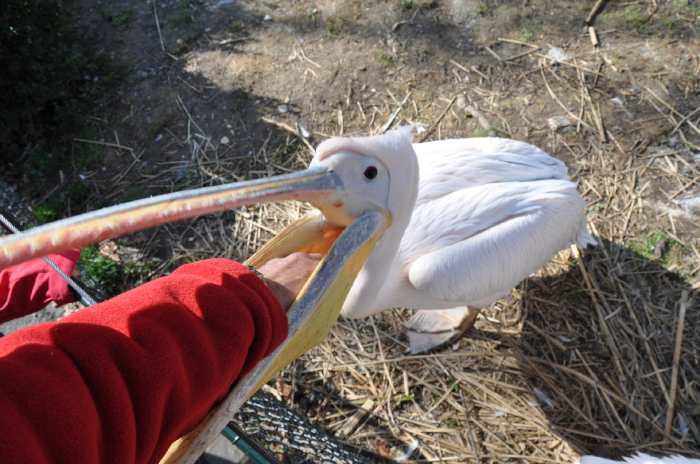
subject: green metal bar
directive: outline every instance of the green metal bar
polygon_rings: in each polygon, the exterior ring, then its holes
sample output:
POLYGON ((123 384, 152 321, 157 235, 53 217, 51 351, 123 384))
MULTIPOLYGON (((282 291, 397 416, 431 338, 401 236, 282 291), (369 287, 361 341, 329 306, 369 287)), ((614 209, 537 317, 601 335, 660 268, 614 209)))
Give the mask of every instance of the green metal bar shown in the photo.
POLYGON ((254 441, 246 437, 243 431, 234 424, 230 422, 222 431, 222 435, 229 440, 232 444, 238 448, 256 464, 279 464, 279 462, 267 451, 262 448, 254 441))

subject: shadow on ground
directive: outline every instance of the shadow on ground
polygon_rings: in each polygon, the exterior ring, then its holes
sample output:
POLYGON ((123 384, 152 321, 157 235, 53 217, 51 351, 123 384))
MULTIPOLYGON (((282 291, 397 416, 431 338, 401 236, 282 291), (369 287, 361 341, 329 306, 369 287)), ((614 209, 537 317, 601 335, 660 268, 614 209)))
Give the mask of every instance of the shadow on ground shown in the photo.
POLYGON ((667 269, 663 262, 663 250, 659 259, 649 259, 628 248, 603 239, 599 247, 587 252, 579 264, 566 273, 541 279, 533 278, 527 281, 522 302, 524 322, 522 332, 518 337, 502 339, 520 361, 520 368, 527 377, 552 430, 579 452, 615 457, 633 452, 698 454, 700 443, 700 411, 697 406, 700 399, 700 360, 694 347, 700 343, 700 334, 696 329, 700 323, 700 315, 694 293, 683 276, 667 269), (683 334, 676 333, 681 306, 685 312, 683 334), (674 365, 674 347, 680 335, 681 342, 678 363, 674 365))

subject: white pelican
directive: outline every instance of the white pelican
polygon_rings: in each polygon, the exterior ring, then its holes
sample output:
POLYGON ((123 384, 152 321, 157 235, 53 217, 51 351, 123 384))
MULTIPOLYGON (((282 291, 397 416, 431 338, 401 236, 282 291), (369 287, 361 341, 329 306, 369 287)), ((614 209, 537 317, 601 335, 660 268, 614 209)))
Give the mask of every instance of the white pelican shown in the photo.
MULTIPOLYGON (((417 310, 407 325, 412 352, 425 351, 453 340, 469 328, 479 310, 507 294, 516 284, 546 263, 557 252, 573 242, 583 246, 595 243, 585 227, 585 203, 570 180, 565 165, 532 145, 517 141, 497 138, 460 139, 411 144, 409 126, 383 135, 368 137, 332 138, 320 144, 308 171, 280 177, 286 184, 270 180, 244 190, 244 197, 258 201, 273 201, 285 198, 308 199, 321 210, 330 224, 347 225, 363 211, 373 206, 389 209, 394 220, 356 278, 341 311, 346 318, 364 317, 390 308, 403 307, 417 310), (337 185, 346 186, 347 195, 339 195, 337 185)), ((20 234, 24 243, 12 243, 14 235, 0 242, 0 263, 37 256, 70 246, 78 246, 147 227, 242 204, 226 185, 198 190, 196 206, 185 192, 138 201, 65 220, 20 234)))
MULTIPOLYGON (((572 241, 584 245, 593 242, 585 228, 584 203, 561 162, 526 143, 493 138, 452 140, 412 145, 409 127, 378 136, 330 139, 320 145, 308 170, 274 178, 187 191, 139 200, 41 226, 22 233, 0 238, 0 266, 121 235, 152 226, 252 203, 293 199, 308 200, 322 211, 325 221, 302 220, 275 237, 273 247, 264 247, 256 256, 262 260, 310 246, 309 238, 321 243, 331 237, 335 226, 347 227, 305 288, 290 312, 290 333, 287 341, 250 373, 208 419, 222 422, 205 428, 218 433, 228 419, 228 414, 280 368, 321 340, 341 311, 347 317, 363 317, 395 306, 418 309, 410 326, 414 350, 446 342, 463 331, 476 314, 474 310, 495 301, 572 241), (336 259, 335 272, 325 272, 336 259), (338 303, 349 289, 341 310, 338 303)), ((199 448, 209 441, 201 437, 193 441, 199 448)), ((187 463, 198 457, 196 451, 188 451, 187 463)))
MULTIPOLYGON (((486 307, 505 295, 522 280, 540 268, 555 254, 572 243, 584 247, 595 242, 586 229, 585 203, 568 176, 565 164, 528 143, 498 138, 471 138, 412 144, 419 162, 419 190, 410 222, 400 243, 398 253, 381 255, 377 250, 371 258, 382 263, 384 279, 376 282, 356 281, 342 309, 342 316, 349 318, 364 317, 391 308, 401 307, 418 310, 407 324, 411 352, 422 352, 451 342, 470 328, 480 308, 486 307), (378 292, 367 290, 370 286, 381 287, 378 292)), ((373 137, 349 141, 345 139, 332 139, 321 144, 317 150, 319 158, 343 144, 360 153, 378 151, 373 137)))
POLYGON ((613 460, 592 456, 582 456, 579 461, 579 464, 700 464, 700 459, 687 458, 679 455, 668 456, 659 458, 648 455, 648 454, 639 453, 632 456, 624 458, 621 460, 613 460))

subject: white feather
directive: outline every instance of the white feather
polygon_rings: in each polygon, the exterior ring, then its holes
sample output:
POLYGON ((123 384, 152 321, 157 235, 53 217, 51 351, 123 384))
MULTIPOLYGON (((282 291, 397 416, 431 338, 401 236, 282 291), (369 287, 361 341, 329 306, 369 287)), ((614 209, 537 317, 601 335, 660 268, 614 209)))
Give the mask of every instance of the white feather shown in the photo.
POLYGON ((565 164, 535 147, 524 142, 495 138, 477 138, 439 141, 412 145, 419 162, 419 192, 412 215, 396 256, 387 258, 386 280, 371 307, 344 308, 343 315, 350 317, 362 317, 391 307, 404 307, 418 309, 446 309, 467 304, 476 307, 488 305, 506 294, 523 279, 540 268, 557 252, 575 242, 584 247, 595 242, 586 229, 584 201, 569 178, 565 164))

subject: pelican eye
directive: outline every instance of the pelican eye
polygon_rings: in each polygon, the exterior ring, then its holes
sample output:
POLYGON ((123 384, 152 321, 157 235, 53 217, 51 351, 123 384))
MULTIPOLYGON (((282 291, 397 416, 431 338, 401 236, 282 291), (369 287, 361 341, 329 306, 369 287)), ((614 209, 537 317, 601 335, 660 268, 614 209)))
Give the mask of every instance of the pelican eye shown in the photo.
POLYGON ((374 166, 370 166, 365 169, 364 174, 365 178, 369 180, 371 180, 377 177, 378 173, 378 169, 374 166))

